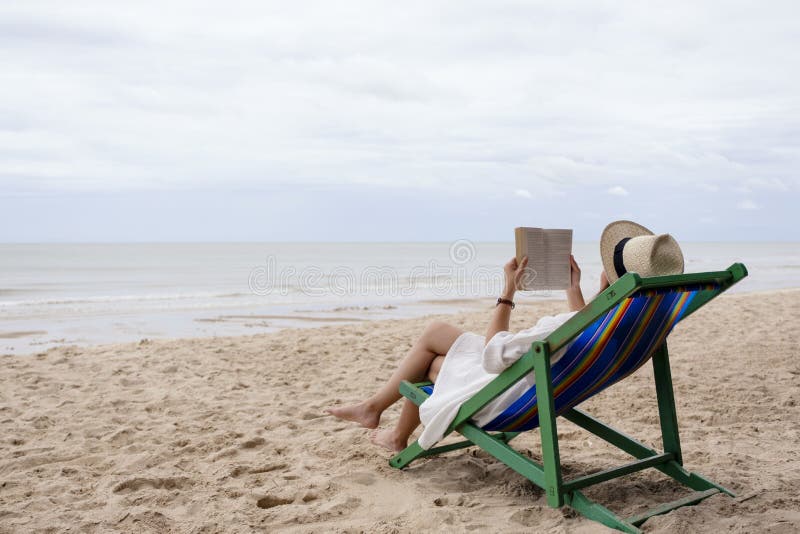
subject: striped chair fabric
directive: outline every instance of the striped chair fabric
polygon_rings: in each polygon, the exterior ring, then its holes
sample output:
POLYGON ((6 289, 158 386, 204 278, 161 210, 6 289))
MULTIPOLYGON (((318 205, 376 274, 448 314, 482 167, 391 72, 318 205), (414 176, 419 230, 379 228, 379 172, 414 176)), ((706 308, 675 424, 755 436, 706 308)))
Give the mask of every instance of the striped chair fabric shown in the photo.
MULTIPOLYGON (((717 289, 716 285, 692 285, 656 290, 640 290, 611 309, 575 338, 569 345, 565 353, 551 368, 556 414, 561 414, 631 374, 648 361, 654 350, 662 344, 672 329, 681 319, 689 304, 699 291, 717 289)), ((536 428, 539 424, 535 384, 502 413, 482 428, 494 431, 522 431, 536 428)), ((424 389, 429 395, 434 387, 425 385, 424 389)))

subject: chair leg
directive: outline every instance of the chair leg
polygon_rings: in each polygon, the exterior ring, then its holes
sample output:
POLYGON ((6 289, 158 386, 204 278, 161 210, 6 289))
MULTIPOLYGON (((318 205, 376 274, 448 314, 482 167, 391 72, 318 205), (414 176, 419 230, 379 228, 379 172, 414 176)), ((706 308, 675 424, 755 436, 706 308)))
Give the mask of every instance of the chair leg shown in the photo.
POLYGON ((405 448, 390 459, 389 464, 393 467, 400 469, 407 467, 410 463, 419 458, 424 456, 427 451, 420 446, 416 440, 415 442, 405 448))
MULTIPOLYGON (((564 414, 565 418, 636 458, 641 459, 658 453, 649 447, 614 428, 603 423, 583 411, 573 408, 564 414)), ((702 491, 715 488, 730 496, 735 496, 730 490, 696 473, 687 471, 684 467, 673 460, 660 465, 653 466, 654 468, 671 477, 682 484, 697 491, 702 491)))
POLYGON ((533 344, 534 358, 534 367, 542 452, 542 461, 544 469, 545 481, 544 487, 549 507, 558 508, 564 504, 562 489, 562 479, 558 441, 549 351, 546 343, 536 342, 533 344))
POLYGON ((568 493, 566 496, 566 504, 588 519, 595 521, 614 529, 631 534, 641 534, 641 530, 626 520, 618 516, 607 508, 587 498, 582 492, 576 490, 568 493))
POLYGON ((654 353, 652 357, 660 422, 664 452, 669 452, 673 454, 677 463, 682 464, 681 448, 678 427, 668 353, 666 341, 654 353))

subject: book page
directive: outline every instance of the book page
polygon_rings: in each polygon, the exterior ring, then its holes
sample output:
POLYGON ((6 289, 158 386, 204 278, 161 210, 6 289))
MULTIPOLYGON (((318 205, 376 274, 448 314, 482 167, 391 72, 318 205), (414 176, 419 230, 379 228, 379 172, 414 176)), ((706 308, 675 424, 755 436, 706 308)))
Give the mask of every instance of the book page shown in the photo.
POLYGON ((522 235, 523 255, 528 255, 528 264, 526 270, 526 276, 524 277, 521 289, 526 290, 531 290, 544 289, 546 284, 545 277, 546 262, 544 256, 544 241, 543 230, 538 228, 525 228, 522 235))
POLYGON ((572 229, 548 229, 524 227, 515 228, 515 240, 517 247, 517 255, 518 261, 523 256, 528 256, 528 265, 520 289, 525 290, 539 290, 568 289, 570 282, 570 272, 569 257, 571 253, 572 241, 572 229))
POLYGON ((552 229, 543 231, 543 254, 546 265, 544 270, 546 278, 545 283, 548 289, 568 289, 570 285, 570 263, 569 259, 572 247, 572 230, 566 229, 552 229))

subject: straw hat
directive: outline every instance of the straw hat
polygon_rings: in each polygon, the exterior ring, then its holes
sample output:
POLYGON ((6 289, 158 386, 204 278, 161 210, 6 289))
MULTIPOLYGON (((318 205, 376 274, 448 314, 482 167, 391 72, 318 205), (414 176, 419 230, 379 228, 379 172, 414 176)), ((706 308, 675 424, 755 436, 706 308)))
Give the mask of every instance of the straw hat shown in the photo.
POLYGON ((635 272, 644 277, 678 274, 683 273, 684 261, 682 252, 676 240, 669 234, 656 235, 648 229, 634 222, 622 220, 610 223, 603 231, 600 242, 600 252, 603 265, 610 284, 627 272, 635 272))

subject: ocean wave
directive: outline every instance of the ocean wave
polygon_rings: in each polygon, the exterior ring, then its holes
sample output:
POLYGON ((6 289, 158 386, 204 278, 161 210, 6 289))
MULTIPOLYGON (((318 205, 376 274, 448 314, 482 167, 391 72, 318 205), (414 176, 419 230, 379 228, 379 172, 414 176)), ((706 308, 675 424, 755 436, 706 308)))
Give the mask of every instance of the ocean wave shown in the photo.
POLYGON ((125 302, 140 302, 177 301, 219 299, 230 299, 246 297, 255 297, 254 294, 243 292, 228 292, 222 293, 206 292, 198 293, 154 294, 105 295, 83 296, 43 299, 32 299, 0 302, 0 308, 9 307, 90 304, 125 302))

